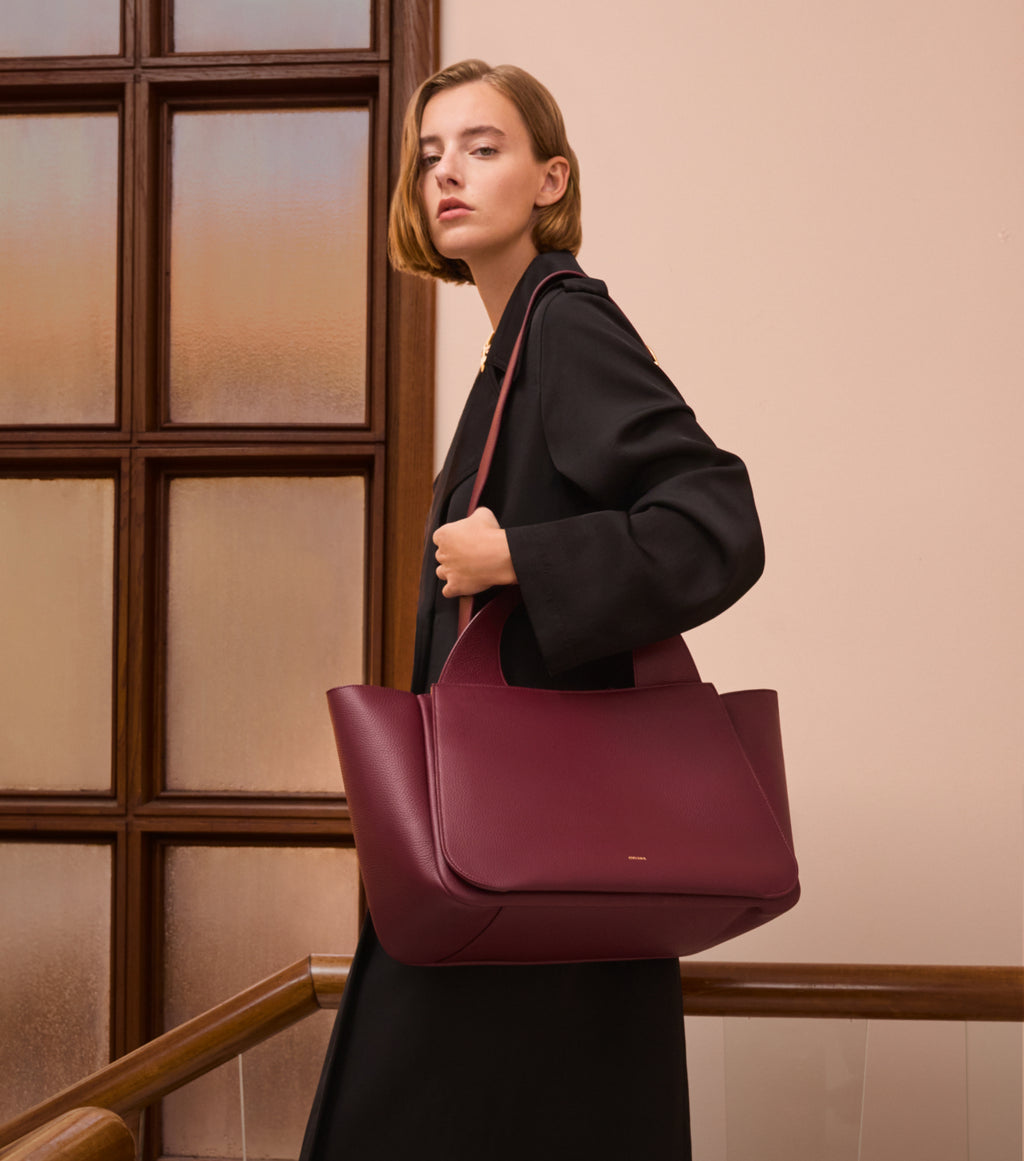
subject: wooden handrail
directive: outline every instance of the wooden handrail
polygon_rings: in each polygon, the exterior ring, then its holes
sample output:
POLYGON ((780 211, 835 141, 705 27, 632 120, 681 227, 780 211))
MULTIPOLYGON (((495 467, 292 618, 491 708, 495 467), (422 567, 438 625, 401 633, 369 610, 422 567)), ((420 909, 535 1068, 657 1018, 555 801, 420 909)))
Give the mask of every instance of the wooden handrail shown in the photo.
POLYGON ((828 964, 722 963, 689 960, 680 962, 685 1011, 693 1015, 952 1021, 1024 1021, 1024 967, 828 964))
POLYGON ((123 1120, 113 1112, 100 1108, 77 1108, 55 1119, 36 1131, 24 1137, 4 1153, 4 1161, 135 1161, 136 1149, 133 1135, 123 1120))
MULTIPOLYGON (((679 962, 685 1009, 691 1015, 975 1021, 1024 1021, 1024 967, 727 963, 687 960, 679 962)), ((95 1106, 123 1114, 142 1108, 321 1008, 337 1008, 343 993, 351 960, 347 956, 311 955, 145 1045, 0 1127, 0 1149, 73 1108, 95 1106)))
POLYGON ((44 1124, 65 1111, 82 1106, 96 1106, 124 1114, 147 1105, 323 1007, 336 1007, 348 971, 349 957, 315 956, 298 962, 128 1054, 0 1127, 0 1148, 44 1124))

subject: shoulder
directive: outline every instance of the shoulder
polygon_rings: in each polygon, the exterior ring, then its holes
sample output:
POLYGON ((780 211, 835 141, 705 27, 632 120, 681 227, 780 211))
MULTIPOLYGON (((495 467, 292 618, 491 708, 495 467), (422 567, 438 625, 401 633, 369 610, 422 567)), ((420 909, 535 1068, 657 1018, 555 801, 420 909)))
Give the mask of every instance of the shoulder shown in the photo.
POLYGON ((596 370, 628 369, 630 374, 657 364, 640 334, 612 298, 605 283, 591 277, 571 277, 557 282, 537 304, 531 330, 531 343, 545 367, 561 367, 567 361, 596 370))
POLYGON ((593 325, 603 319, 614 318, 629 326, 628 321, 611 299, 606 283, 598 279, 584 276, 562 278, 543 294, 536 306, 535 320, 542 325, 567 326, 582 326, 593 325))

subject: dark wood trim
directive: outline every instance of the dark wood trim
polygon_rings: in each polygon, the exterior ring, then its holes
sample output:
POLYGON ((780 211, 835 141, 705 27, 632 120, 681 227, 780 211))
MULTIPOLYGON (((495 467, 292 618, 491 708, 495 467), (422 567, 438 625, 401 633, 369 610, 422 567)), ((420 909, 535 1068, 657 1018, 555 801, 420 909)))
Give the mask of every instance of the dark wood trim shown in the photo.
POLYGON ((99 57, 95 67, 82 67, 83 61, 75 60, 76 69, 59 71, 43 67, 10 69, 0 62, 0 107, 5 112, 12 111, 11 106, 16 102, 18 108, 33 112, 32 103, 48 103, 55 102, 70 104, 80 100, 87 101, 119 96, 126 85, 132 83, 135 73, 131 67, 126 67, 119 61, 106 61, 99 57))
POLYGON ((138 8, 136 0, 122 0, 122 48, 126 57, 133 60, 140 59, 140 43, 139 38, 141 30, 139 24, 139 7, 145 6, 145 0, 138 0, 138 8))
POLYGON ((158 240, 162 233, 157 216, 159 204, 159 148, 156 115, 148 81, 139 78, 134 86, 135 94, 132 104, 134 129, 133 200, 135 207, 132 236, 133 306, 133 330, 128 339, 131 345, 131 430, 136 433, 150 427, 150 387, 155 375, 155 332, 160 291, 156 284, 158 277, 158 240))
POLYGON ((131 627, 130 610, 132 601, 131 578, 131 458, 126 453, 119 467, 117 487, 116 508, 113 649, 114 671, 113 678, 114 734, 112 764, 112 788, 120 808, 125 810, 128 800, 130 739, 129 735, 130 703, 131 627))
POLYGON ((110 1002, 111 1024, 110 1060, 116 1059, 126 1051, 125 1035, 128 997, 130 993, 129 980, 127 973, 126 953, 129 943, 129 875, 128 836, 126 830, 122 828, 116 836, 113 856, 112 911, 111 998, 110 1002))
POLYGON ((132 389, 134 380, 133 353, 133 338, 135 331, 134 309, 136 300, 134 226, 136 211, 136 178, 138 129, 136 107, 139 86, 132 84, 126 86, 120 118, 120 157, 122 178, 119 190, 118 225, 118 297, 117 332, 119 339, 117 358, 117 420, 122 436, 127 436, 133 429, 132 389))
POLYGON ((97 74, 109 74, 113 70, 130 69, 133 65, 131 54, 90 57, 54 57, 0 58, 0 87, 10 83, 15 85, 28 84, 45 84, 55 80, 73 83, 91 78, 97 74))
POLYGON ((128 449, 116 443, 106 447, 70 448, 62 445, 48 446, 24 439, 16 444, 0 445, 0 476, 7 478, 53 478, 115 476, 128 461, 128 449))
POLYGON ((131 826, 140 834, 187 836, 204 843, 228 836, 281 838, 282 822, 287 824, 287 838, 317 839, 328 845, 351 845, 352 825, 347 813, 335 802, 333 814, 322 807, 304 814, 287 812, 287 808, 244 815, 225 799, 216 800, 205 815, 179 808, 151 805, 136 812, 131 826))
POLYGON ((108 812, 104 814, 82 812, 77 814, 67 813, 59 817, 40 816, 34 811, 34 802, 29 810, 22 802, 20 813, 12 812, 0 815, 0 842, 59 842, 100 841, 111 839, 124 829, 124 820, 116 813, 108 812))
MULTIPOLYGON (((387 422, 388 448, 388 541, 385 551, 387 625, 383 679, 386 685, 407 689, 411 678, 416 603, 421 563, 423 528, 430 501, 430 482, 433 477, 435 298, 433 282, 391 272, 388 293, 389 407, 387 422)), ((403 112, 417 86, 436 68, 439 52, 439 0, 393 0, 389 102, 391 186, 398 172, 403 112)))
POLYGON ((229 96, 233 94, 263 96, 301 96, 323 92, 357 94, 369 86, 375 87, 382 70, 381 63, 375 59, 357 61, 345 60, 329 63, 318 60, 304 62, 301 57, 289 56, 276 63, 264 59, 250 65, 240 61, 229 65, 203 60, 193 63, 177 59, 146 62, 133 71, 133 75, 173 92, 194 92, 229 96))
POLYGON ((126 840, 127 881, 126 886, 127 939, 124 954, 125 973, 128 983, 124 999, 125 1019, 121 1054, 145 1042, 151 1035, 151 1011, 153 1003, 152 966, 153 930, 158 915, 145 836, 133 823, 128 829, 126 840))

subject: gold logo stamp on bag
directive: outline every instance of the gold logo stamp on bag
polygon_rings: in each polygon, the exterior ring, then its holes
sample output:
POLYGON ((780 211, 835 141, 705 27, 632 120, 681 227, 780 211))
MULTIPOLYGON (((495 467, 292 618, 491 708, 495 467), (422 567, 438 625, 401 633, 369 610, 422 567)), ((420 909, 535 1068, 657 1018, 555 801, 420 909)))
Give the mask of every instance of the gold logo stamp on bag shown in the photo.
POLYGON ((641 856, 631 855, 626 857, 628 861, 647 861, 646 856, 641 856))

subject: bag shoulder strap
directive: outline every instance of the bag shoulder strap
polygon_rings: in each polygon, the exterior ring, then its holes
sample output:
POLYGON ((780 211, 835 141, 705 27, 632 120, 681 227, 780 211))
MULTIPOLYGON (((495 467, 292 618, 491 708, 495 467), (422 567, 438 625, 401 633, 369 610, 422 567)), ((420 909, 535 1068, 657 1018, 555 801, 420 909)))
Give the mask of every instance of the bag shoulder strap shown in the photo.
POLYGON ((580 271, 564 270, 549 275, 538 284, 530 298, 504 376, 470 498, 467 516, 475 510, 489 474, 506 403, 517 367, 522 347, 534 307, 544 290, 553 283, 569 277, 585 277, 580 271))
MULTIPOLYGON (((564 270, 551 273, 539 283, 531 296, 505 372, 468 506, 467 516, 476 509, 490 470, 506 403, 518 363, 521 350, 534 307, 544 290, 553 283, 568 278, 583 278, 580 289, 586 289, 587 277, 578 271, 564 270)), ((700 679, 696 666, 682 637, 677 636, 634 650, 634 673, 637 686, 683 681, 699 683, 700 679)), ((492 601, 488 606, 490 619, 501 618, 495 622, 500 626, 519 599, 517 588, 509 594, 507 601, 492 601)), ((461 638, 473 615, 473 596, 460 597, 458 631, 461 638)), ((500 662, 495 655, 488 671, 490 682, 502 683, 500 662)))
MULTIPOLYGON (((585 278, 581 271, 561 270, 546 276, 535 288, 530 298, 505 372, 472 490, 466 516, 475 511, 490 471, 506 403, 517 367, 522 346, 534 307, 544 290, 553 283, 568 278, 585 278)), ((472 616, 473 597, 460 597, 458 631, 461 636, 472 616)))

